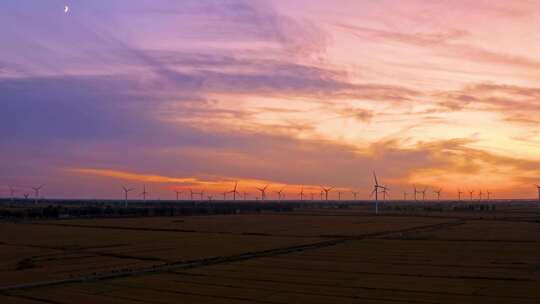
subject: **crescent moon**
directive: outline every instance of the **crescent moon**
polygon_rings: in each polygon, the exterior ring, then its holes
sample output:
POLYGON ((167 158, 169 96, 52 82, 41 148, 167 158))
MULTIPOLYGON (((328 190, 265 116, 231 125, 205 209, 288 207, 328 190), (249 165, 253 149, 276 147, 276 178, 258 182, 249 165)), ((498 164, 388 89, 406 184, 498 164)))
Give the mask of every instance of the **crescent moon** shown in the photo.
POLYGON ((69 6, 66 5, 64 9, 64 13, 66 13, 66 15, 69 11, 69 6))

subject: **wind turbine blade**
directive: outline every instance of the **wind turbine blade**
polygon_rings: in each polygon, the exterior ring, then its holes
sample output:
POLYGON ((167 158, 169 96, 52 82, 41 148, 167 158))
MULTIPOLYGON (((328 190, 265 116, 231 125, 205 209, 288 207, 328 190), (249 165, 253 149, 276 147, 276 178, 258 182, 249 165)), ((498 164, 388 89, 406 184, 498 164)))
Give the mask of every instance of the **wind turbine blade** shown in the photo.
POLYGON ((375 171, 373 171, 373 173, 375 184, 376 185, 378 186, 378 182, 377 177, 375 173, 375 171))

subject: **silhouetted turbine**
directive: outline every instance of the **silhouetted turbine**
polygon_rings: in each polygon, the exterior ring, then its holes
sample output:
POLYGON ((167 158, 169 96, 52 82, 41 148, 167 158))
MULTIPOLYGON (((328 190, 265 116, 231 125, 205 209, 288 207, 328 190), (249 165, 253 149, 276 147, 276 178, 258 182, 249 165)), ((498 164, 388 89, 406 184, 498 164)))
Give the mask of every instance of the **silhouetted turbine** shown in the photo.
POLYGON ((174 191, 176 194, 176 201, 179 201, 179 197, 181 193, 182 195, 183 191, 174 190, 174 191))
POLYGON ((333 188, 334 187, 327 188, 321 187, 325 194, 325 200, 328 201, 328 197, 329 193, 333 188))
POLYGON ((378 214, 378 197, 379 189, 383 189, 383 190, 387 189, 383 186, 380 186, 375 172, 373 172, 374 182, 374 186, 373 190, 370 195, 370 199, 375 193, 375 213, 378 214))
POLYGON ((15 198, 14 195, 16 191, 16 189, 14 187, 10 186, 9 187, 10 194, 11 200, 13 203, 15 198))
POLYGON ((438 189, 440 190, 434 190, 434 193, 438 194, 437 195, 437 200, 440 200, 440 196, 442 191, 442 188, 438 189))
POLYGON ((237 190, 238 183, 236 180, 234 188, 230 191, 227 193, 232 193, 233 195, 233 201, 237 200, 236 199, 236 195, 237 193, 240 194, 237 190))
POLYGON ((146 198, 149 193, 149 192, 146 191, 146 187, 147 186, 143 185, 143 192, 142 192, 138 195, 143 196, 143 201, 146 201, 146 198))
POLYGON ((427 189, 428 188, 424 188, 424 190, 418 192, 422 193, 422 197, 423 201, 425 201, 425 197, 427 189))
POLYGON ((277 195, 278 193, 278 200, 280 201, 282 200, 283 192, 284 188, 280 189, 282 190, 276 191, 275 192, 277 195))
POLYGON ((124 189, 125 199, 125 207, 127 207, 128 198, 128 194, 129 192, 134 190, 134 188, 128 188, 124 186, 122 186, 123 191, 124 189))
POLYGON ((268 186, 267 184, 265 187, 261 188, 256 187, 257 190, 261 192, 261 201, 264 201, 266 197, 266 190, 268 186))
POLYGON ((35 204, 37 204, 39 198, 39 194, 40 190, 45 186, 43 185, 41 185, 37 187, 32 187, 33 191, 34 189, 35 195, 35 204))
POLYGON ((388 188, 385 186, 382 187, 383 191, 380 192, 383 194, 383 201, 386 201, 387 195, 389 188, 388 188))

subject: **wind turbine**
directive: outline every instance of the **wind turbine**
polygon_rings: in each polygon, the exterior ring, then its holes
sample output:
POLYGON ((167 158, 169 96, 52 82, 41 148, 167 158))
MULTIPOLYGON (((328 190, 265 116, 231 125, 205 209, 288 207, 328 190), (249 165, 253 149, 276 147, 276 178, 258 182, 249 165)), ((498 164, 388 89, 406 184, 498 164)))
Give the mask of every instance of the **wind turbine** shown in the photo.
POLYGON ((14 187, 10 186, 9 187, 10 194, 11 198, 12 203, 13 202, 15 198, 14 195, 16 191, 16 189, 14 187))
POLYGON ((338 201, 341 201, 341 191, 339 191, 338 194, 338 201))
POLYGON ((320 199, 322 202, 323 198, 323 193, 324 193, 322 189, 320 192, 320 199))
POLYGON ((425 201, 425 196, 427 189, 428 188, 424 188, 424 190, 418 192, 421 193, 422 193, 422 200, 425 201))
POLYGON ((491 195, 493 193, 488 190, 487 191, 487 200, 490 201, 491 199, 491 195))
POLYGON ((261 201, 264 201, 266 197, 266 190, 268 186, 267 184, 265 187, 261 188, 256 187, 256 189, 260 191, 261 193, 261 201))
POLYGON ((351 191, 353 195, 355 202, 357 199, 358 192, 351 191))
POLYGON ((29 193, 24 193, 23 195, 26 201, 28 199, 29 195, 29 193))
POLYGON ((284 188, 280 189, 282 190, 276 191, 274 192, 278 194, 278 200, 280 201, 282 200, 282 196, 284 188))
POLYGON ((41 189, 42 189, 44 185, 41 185, 37 187, 32 187, 33 191, 34 189, 35 195, 35 203, 37 204, 39 197, 39 193, 41 189))
POLYGON ((300 196, 300 200, 303 201, 304 191, 303 192, 304 187, 302 185, 301 190, 299 194, 300 196))
POLYGON ((407 196, 409 194, 405 191, 404 190, 403 195, 405 201, 407 200, 407 196))
POLYGON ((414 189, 414 200, 417 201, 417 194, 421 192, 417 190, 416 185, 413 185, 414 189))
POLYGON ((374 195, 372 194, 375 194, 375 203, 376 201, 375 207, 375 211, 377 215, 378 213, 378 198, 379 188, 384 189, 385 189, 385 187, 379 185, 377 177, 375 172, 373 172, 374 182, 374 187, 372 192, 370 195, 370 197, 374 195))
POLYGON ((147 186, 143 185, 143 192, 142 192, 138 195, 143 196, 143 201, 146 201, 146 196, 150 193, 146 191, 146 187, 147 186))
POLYGON ((174 190, 174 191, 176 194, 176 200, 179 201, 179 198, 180 194, 184 193, 183 192, 183 191, 174 190))
POLYGON ((237 193, 240 194, 237 190, 237 187, 238 183, 236 180, 234 188, 230 191, 227 193, 232 193, 233 195, 233 201, 237 200, 236 199, 236 195, 237 193))
POLYGON ((461 194, 463 193, 459 188, 458 190, 458 200, 461 201, 461 194))
POLYGON ((226 191, 222 193, 223 197, 224 202, 226 200, 226 196, 229 192, 230 194, 230 191, 226 191))
POLYGON ((129 192, 134 190, 134 188, 128 188, 124 186, 122 186, 123 189, 125 193, 125 207, 127 207, 128 195, 129 192))
POLYGON ((382 187, 383 191, 380 192, 383 194, 383 201, 386 201, 386 199, 389 188, 388 188, 385 186, 382 187))
POLYGON ((471 202, 473 200, 473 196, 474 190, 469 190, 470 198, 471 202))
POLYGON ((536 184, 534 185, 537 187, 538 193, 538 208, 540 208, 540 185, 536 184))
POLYGON ((437 200, 440 201, 440 197, 442 190, 442 188, 438 189, 440 190, 434 190, 434 193, 438 194, 437 195, 437 200))
POLYGON ((483 193, 481 189, 479 192, 479 199, 481 202, 483 195, 483 193))
POLYGON ((329 193, 333 188, 334 187, 326 188, 322 187, 322 189, 325 193, 325 200, 328 201, 328 197, 329 193))

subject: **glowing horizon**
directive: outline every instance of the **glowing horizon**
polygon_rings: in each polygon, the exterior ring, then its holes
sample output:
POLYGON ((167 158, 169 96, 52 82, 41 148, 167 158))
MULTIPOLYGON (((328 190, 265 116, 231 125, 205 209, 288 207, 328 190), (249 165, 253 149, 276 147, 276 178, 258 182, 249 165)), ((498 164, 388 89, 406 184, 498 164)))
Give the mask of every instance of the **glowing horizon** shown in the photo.
POLYGON ((162 199, 175 197, 171 189, 192 185, 218 194, 236 181, 253 193, 256 185, 271 184, 297 194, 302 186, 313 191, 322 186, 333 186, 351 197, 354 190, 365 200, 371 191, 373 170, 392 189, 390 197, 398 199, 415 184, 433 189, 444 188, 442 198, 455 198, 457 189, 491 190, 498 199, 536 197, 535 183, 540 185, 540 33, 540 2, 532 1, 396 1, 252 1, 228 0, 218 4, 212 1, 70 1, 68 14, 61 0, 0 3, 1 33, 6 42, 0 51, 0 148, 1 152, 0 197, 7 195, 9 185, 47 184, 46 197, 119 197, 121 183, 150 184, 162 199))

